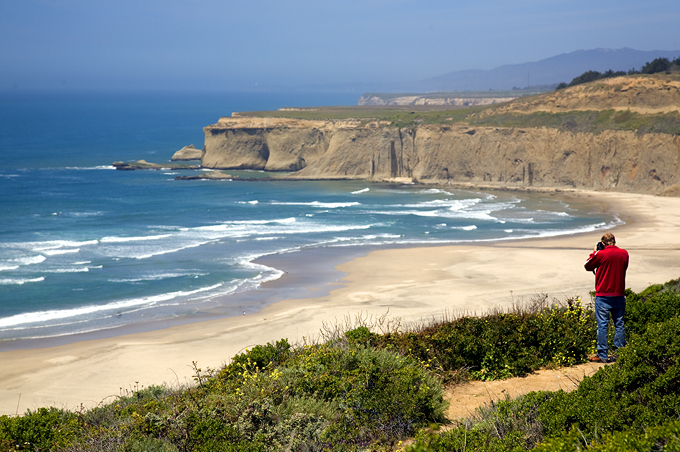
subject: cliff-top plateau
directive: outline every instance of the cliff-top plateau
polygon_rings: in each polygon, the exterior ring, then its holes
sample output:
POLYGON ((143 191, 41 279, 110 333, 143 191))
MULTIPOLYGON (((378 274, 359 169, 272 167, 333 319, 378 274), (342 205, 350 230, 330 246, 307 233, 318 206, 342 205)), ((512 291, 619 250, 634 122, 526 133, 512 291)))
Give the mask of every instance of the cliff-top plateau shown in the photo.
POLYGON ((236 113, 204 128, 205 142, 201 163, 204 168, 225 169, 258 169, 289 172, 286 177, 324 179, 352 179, 410 181, 431 184, 461 184, 522 189, 531 188, 574 188, 680 196, 680 74, 656 74, 613 77, 494 105, 465 108, 435 106, 373 107, 335 107, 288 109, 272 112, 236 113))

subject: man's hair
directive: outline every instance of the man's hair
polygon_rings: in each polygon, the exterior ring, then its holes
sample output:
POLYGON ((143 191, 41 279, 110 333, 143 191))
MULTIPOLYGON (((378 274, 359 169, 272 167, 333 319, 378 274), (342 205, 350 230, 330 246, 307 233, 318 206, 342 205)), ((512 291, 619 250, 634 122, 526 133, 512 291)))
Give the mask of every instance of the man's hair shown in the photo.
POLYGON ((614 245, 615 245, 616 241, 614 235, 611 233, 606 233, 602 236, 601 241, 605 246, 614 245))

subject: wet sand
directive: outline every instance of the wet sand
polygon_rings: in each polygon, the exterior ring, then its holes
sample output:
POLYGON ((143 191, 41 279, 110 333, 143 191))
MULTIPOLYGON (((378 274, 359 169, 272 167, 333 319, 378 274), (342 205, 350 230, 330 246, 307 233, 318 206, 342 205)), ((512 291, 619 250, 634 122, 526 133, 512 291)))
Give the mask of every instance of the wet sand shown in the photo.
MULTIPOLYGON (((283 290, 277 295, 285 298, 287 287, 295 287, 298 293, 308 293, 304 299, 283 299, 254 314, 179 325, 157 330, 82 341, 51 347, 7 351, 0 354, 0 414, 13 414, 43 406, 74 408, 108 402, 126 391, 155 384, 192 384, 192 361, 200 367, 219 367, 244 348, 286 337, 293 343, 317 339, 323 324, 345 323, 346 319, 386 316, 404 325, 445 315, 480 314, 494 308, 505 308, 543 293, 561 300, 578 295, 590 302, 589 292, 594 289, 594 276, 583 269, 583 263, 602 234, 598 232, 571 236, 480 244, 377 250, 337 266, 338 285, 324 286, 302 272, 274 284, 269 290, 283 290)), ((627 223, 614 229, 618 245, 628 250, 631 256, 627 286, 638 292, 653 283, 660 283, 680 277, 680 198, 662 198, 645 195, 575 191, 559 195, 600 203, 627 223)))

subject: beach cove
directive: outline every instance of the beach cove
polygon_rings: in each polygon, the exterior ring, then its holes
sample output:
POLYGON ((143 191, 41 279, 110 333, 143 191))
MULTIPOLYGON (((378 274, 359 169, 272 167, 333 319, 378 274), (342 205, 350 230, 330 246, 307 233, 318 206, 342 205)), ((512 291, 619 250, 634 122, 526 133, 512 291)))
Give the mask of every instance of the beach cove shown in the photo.
MULTIPOLYGON (((187 324, 159 330, 72 343, 62 346, 0 352, 0 414, 13 414, 43 406, 54 406, 75 409, 110 402, 127 391, 155 384, 187 384, 192 382, 192 361, 202 368, 221 366, 242 349, 286 337, 293 343, 314 340, 325 323, 332 325, 358 316, 375 318, 386 314, 393 319, 401 318, 404 325, 444 315, 479 314, 495 308, 506 308, 542 293, 561 300, 578 295, 588 302, 594 278, 583 270, 582 264, 602 232, 596 231, 583 234, 512 241, 377 250, 339 265, 336 270, 347 274, 326 294, 314 298, 288 299, 268 306, 253 314, 187 324)), ((608 212, 616 214, 626 224, 613 228, 619 245, 629 251, 632 258, 626 285, 637 292, 654 283, 660 283, 680 277, 680 199, 632 194, 572 191, 559 194, 567 198, 604 204, 608 212)))

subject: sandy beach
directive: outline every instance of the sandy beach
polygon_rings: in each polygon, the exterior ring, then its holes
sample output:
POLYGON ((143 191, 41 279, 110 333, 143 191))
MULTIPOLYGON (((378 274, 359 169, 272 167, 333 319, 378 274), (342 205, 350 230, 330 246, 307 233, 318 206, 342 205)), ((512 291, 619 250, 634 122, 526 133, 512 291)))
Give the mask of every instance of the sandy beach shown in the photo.
MULTIPOLYGON (((543 293, 561 300, 576 295, 590 302, 589 292, 594 289, 594 276, 583 269, 583 263, 602 232, 570 236, 469 245, 379 250, 340 265, 337 269, 347 274, 328 294, 314 298, 287 300, 271 305, 256 314, 188 324, 154 331, 79 342, 53 347, 0 352, 0 414, 13 414, 43 406, 54 406, 74 409, 108 402, 127 391, 155 384, 187 384, 192 382, 192 361, 203 369, 219 367, 244 348, 286 337, 293 343, 316 338, 324 322, 331 324, 350 318, 388 315, 392 319, 402 319, 402 325, 443 315, 480 314, 494 308, 507 308, 514 302, 528 301, 537 294, 543 293)), ((646 195, 576 191, 555 194, 590 201, 618 215, 625 224, 614 229, 618 245, 628 250, 631 257, 627 286, 638 292, 653 283, 660 283, 680 277, 680 198, 663 198, 646 195)))

